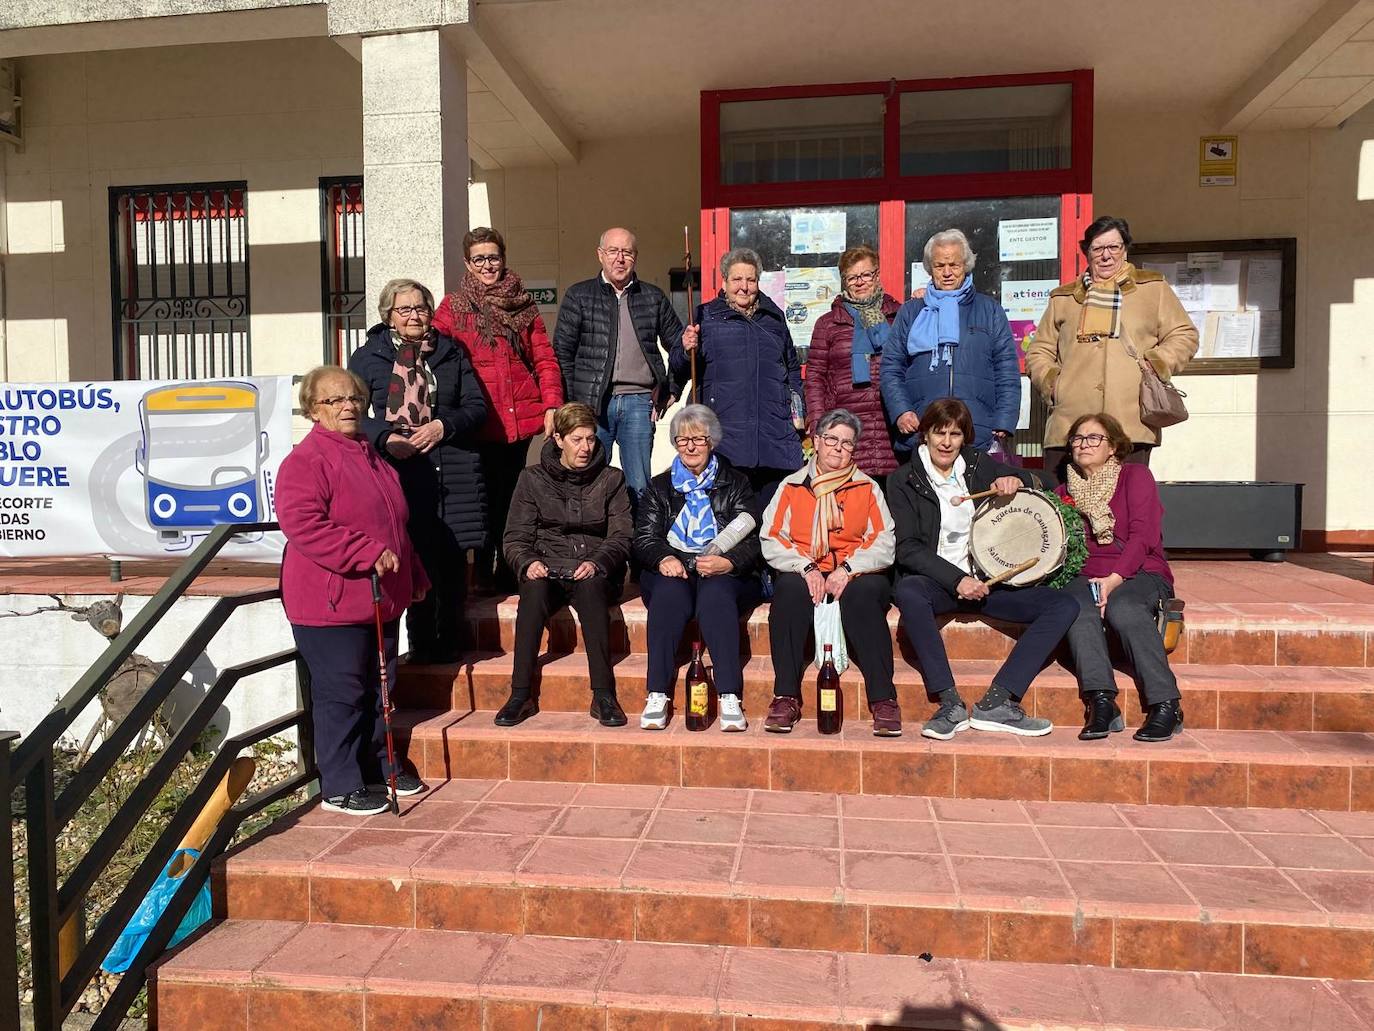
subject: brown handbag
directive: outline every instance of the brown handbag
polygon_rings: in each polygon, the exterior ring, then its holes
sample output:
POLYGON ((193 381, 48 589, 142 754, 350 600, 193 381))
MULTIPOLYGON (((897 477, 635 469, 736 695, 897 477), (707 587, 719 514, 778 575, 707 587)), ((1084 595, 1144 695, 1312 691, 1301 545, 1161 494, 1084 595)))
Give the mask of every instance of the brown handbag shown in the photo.
POLYGON ((1178 389, 1169 381, 1162 379, 1152 365, 1140 356, 1133 346, 1122 337, 1125 348, 1141 369, 1141 379, 1139 400, 1141 423, 1154 429, 1160 429, 1183 422, 1190 417, 1184 401, 1186 394, 1178 389))

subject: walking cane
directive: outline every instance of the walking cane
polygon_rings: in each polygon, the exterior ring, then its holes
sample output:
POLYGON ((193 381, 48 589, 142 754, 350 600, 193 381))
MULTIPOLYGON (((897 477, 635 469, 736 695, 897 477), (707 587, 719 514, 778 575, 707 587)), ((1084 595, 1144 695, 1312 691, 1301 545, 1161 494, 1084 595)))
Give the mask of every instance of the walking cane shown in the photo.
MULTIPOLYGON (((689 325, 694 317, 694 310, 691 253, 689 227, 684 224, 684 234, 685 252, 684 263, 688 319, 689 325)), ((698 336, 698 346, 690 352, 691 370, 691 397, 693 405, 698 402, 697 359, 697 351, 700 346, 700 339, 698 336)))
POLYGON ((381 704, 385 733, 388 767, 389 808, 393 814, 399 815, 395 750, 391 719, 392 708, 390 697, 382 613, 382 595, 379 575, 373 571, 371 578, 379 662, 381 704))

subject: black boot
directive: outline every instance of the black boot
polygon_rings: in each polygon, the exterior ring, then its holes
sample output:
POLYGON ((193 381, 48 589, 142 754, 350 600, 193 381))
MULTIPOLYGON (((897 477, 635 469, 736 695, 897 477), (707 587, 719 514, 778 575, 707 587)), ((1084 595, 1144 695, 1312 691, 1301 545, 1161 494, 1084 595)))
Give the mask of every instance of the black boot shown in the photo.
POLYGON ((1183 729, 1184 717, 1180 699, 1170 699, 1148 707, 1145 721, 1133 736, 1135 740, 1145 742, 1161 742, 1169 740, 1183 729))
POLYGON ((508 700, 497 713, 494 719, 495 725, 502 727, 514 727, 535 714, 539 711, 537 701, 530 695, 520 695, 512 694, 508 700))
POLYGON ((599 721, 601 725, 608 727, 620 727, 626 725, 627 719, 625 714, 614 694, 594 694, 589 711, 591 716, 599 721))
POLYGON ((1114 693, 1106 691, 1094 691, 1086 694, 1083 698, 1085 709, 1085 723, 1078 736, 1080 740, 1096 740, 1108 737, 1110 733, 1120 732, 1124 730, 1124 722, 1121 712, 1116 703, 1114 693))

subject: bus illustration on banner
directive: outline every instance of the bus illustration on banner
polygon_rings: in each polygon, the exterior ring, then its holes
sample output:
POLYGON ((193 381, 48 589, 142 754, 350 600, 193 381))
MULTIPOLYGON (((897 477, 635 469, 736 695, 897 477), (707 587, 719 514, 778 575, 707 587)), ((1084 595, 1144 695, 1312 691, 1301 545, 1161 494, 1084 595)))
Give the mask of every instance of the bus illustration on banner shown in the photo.
POLYGON ((174 540, 225 522, 256 522, 262 518, 264 491, 261 482, 263 465, 268 453, 268 434, 263 430, 257 385, 244 381, 198 381, 148 389, 139 402, 141 437, 135 456, 135 467, 143 478, 147 521, 162 541, 174 540))

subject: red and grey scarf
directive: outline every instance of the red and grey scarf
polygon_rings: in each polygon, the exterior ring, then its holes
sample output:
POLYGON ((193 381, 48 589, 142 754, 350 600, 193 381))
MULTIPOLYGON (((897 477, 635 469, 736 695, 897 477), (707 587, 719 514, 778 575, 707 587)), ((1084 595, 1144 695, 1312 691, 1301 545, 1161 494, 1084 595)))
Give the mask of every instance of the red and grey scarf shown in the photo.
POLYGON ((494 347, 498 336, 504 336, 509 340, 518 357, 525 361, 522 337, 538 316, 538 310, 531 294, 526 291, 518 274, 508 269, 494 284, 487 286, 469 268, 456 292, 449 296, 448 301, 455 316, 468 312, 476 313, 479 337, 485 346, 494 347))

